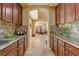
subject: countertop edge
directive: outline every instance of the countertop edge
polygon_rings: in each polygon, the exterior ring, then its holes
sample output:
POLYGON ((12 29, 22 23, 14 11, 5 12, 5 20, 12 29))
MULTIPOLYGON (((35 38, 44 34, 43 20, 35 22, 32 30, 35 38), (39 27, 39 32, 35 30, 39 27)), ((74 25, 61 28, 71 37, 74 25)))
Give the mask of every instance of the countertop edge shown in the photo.
POLYGON ((26 35, 19 36, 18 35, 16 39, 9 42, 5 44, 1 45, 0 46, 0 50, 1 50, 7 47, 15 42, 16 42, 22 38, 25 37, 27 37, 27 33, 26 35))
POLYGON ((54 34, 50 34, 50 35, 54 36, 63 41, 79 49, 79 46, 76 45, 72 43, 67 41, 68 40, 62 40, 65 38, 58 37, 58 36, 54 34))

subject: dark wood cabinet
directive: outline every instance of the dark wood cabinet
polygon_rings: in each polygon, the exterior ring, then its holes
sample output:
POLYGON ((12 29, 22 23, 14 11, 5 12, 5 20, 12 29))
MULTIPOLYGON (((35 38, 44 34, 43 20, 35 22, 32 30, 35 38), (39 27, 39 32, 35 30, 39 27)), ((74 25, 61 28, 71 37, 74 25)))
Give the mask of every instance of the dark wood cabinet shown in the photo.
POLYGON ((76 21, 79 21, 79 3, 76 3, 76 21))
POLYGON ((64 47, 59 44, 58 45, 58 56, 64 56, 64 47))
POLYGON ((4 3, 2 3, 2 20, 6 20, 6 4, 4 3))
POLYGON ((59 39, 58 40, 58 56, 64 56, 65 54, 65 49, 64 46, 65 48, 64 44, 65 45, 63 41, 59 39))
POLYGON ((22 25, 22 6, 21 8, 20 4, 18 4, 19 6, 18 5, 19 10, 18 8, 19 17, 18 20, 18 24, 22 25))
POLYGON ((2 20, 3 20, 7 21, 12 22, 12 4, 10 3, 2 3, 2 20))
POLYGON ((23 56, 24 54, 24 44, 22 43, 20 44, 19 45, 19 56, 23 56))
POLYGON ((20 4, 13 4, 13 23, 20 25, 22 25, 22 8, 20 4))
POLYGON ((60 11, 59 13, 60 9, 59 11, 59 6, 60 5, 56 6, 56 25, 60 24, 60 11))
POLYGON ((64 55, 74 56, 72 55, 76 56, 79 56, 79 49, 67 43, 66 44, 66 53, 65 51, 66 54, 64 55))
POLYGON ((12 5, 13 4, 9 3, 4 4, 6 5, 6 9, 5 7, 6 11, 5 9, 6 15, 6 21, 12 22, 12 5))
POLYGON ((78 18, 79 14, 79 9, 78 11, 79 7, 78 4, 72 3, 61 3, 57 5, 55 10, 56 12, 56 26, 57 24, 66 23, 73 22, 77 19, 78 21, 79 16, 78 18))
POLYGON ((0 2, 0 19, 2 19, 2 4, 0 2))
POLYGON ((0 18, 2 18, 2 20, 10 22, 18 25, 22 25, 22 8, 20 4, 16 3, 1 3, 0 6, 0 18))
POLYGON ((65 51, 65 56, 75 56, 72 52, 68 51, 65 51))
POLYGON ((51 49, 54 48, 54 50, 52 50, 55 55, 58 56, 79 56, 79 48, 76 47, 70 44, 65 41, 63 41, 65 40, 60 38, 60 40, 58 37, 51 35, 51 37, 54 37, 54 45, 53 47, 51 43, 50 45, 52 46, 51 49))
POLYGON ((52 36, 50 36, 50 46, 51 50, 55 51, 54 50, 54 37, 52 36))
POLYGON ((13 6, 13 23, 18 24, 18 19, 19 15, 18 12, 18 4, 14 3, 13 6))
POLYGON ((73 3, 66 3, 65 6, 65 22, 71 22, 75 20, 75 4, 73 3))
POLYGON ((57 42, 57 38, 54 37, 54 54, 57 55, 58 55, 58 53, 57 46, 58 48, 57 42))
POLYGON ((28 47, 25 48, 25 46, 28 46, 26 45, 27 43, 25 45, 25 40, 27 39, 23 39, 26 37, 24 37, 22 38, 8 46, 1 50, 0 51, 0 56, 23 56, 25 52, 28 47))
POLYGON ((27 37, 23 38, 25 39, 25 47, 24 51, 26 51, 28 47, 28 38, 27 37))
POLYGON ((19 40, 19 56, 23 56, 24 55, 25 43, 25 39, 23 38, 19 40))
POLYGON ((64 13, 65 15, 64 11, 65 13, 64 8, 64 3, 60 3, 62 4, 59 4, 59 13, 60 17, 59 21, 60 19, 60 24, 65 23, 65 17, 64 13))
POLYGON ((17 53, 17 47, 11 51, 7 56, 17 56, 18 51, 17 53))
POLYGON ((0 56, 6 56, 12 54, 12 53, 16 53, 17 54, 17 51, 16 52, 17 48, 16 47, 17 47, 17 42, 16 42, 10 45, 11 45, 1 50, 0 50, 0 56), (14 52, 12 52, 13 50, 14 52), (16 49, 15 49, 16 48, 16 49), (14 51, 15 50, 15 51, 14 51))

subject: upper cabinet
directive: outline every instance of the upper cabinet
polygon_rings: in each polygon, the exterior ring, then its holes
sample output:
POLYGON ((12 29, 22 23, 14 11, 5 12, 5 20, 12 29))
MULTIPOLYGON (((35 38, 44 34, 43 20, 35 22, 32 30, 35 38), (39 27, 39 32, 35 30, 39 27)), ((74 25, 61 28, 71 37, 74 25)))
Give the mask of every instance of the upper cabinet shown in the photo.
POLYGON ((76 3, 76 20, 79 21, 79 3, 76 3))
POLYGON ((2 9, 1 11, 2 7, 1 9, 2 4, 0 4, 0 20, 2 18, 1 15, 2 9))
POLYGON ((21 8, 20 4, 18 4, 19 6, 18 5, 19 10, 18 8, 19 15, 19 19, 18 22, 21 26, 22 24, 22 6, 21 8))
POLYGON ((6 3, 2 3, 2 20, 6 20, 6 3))
POLYGON ((60 22, 60 18, 59 11, 59 4, 56 8, 56 24, 57 26, 60 22))
POLYGON ((10 3, 6 3, 6 9, 5 7, 6 11, 6 21, 12 22, 12 4, 10 3))
POLYGON ((3 20, 7 21, 12 22, 12 4, 10 3, 3 3, 2 6, 2 20, 3 20))
POLYGON ((73 3, 65 3, 65 22, 71 22, 75 20, 75 4, 73 3))
POLYGON ((11 22, 18 25, 22 25, 22 7, 17 3, 3 3, 1 4, 0 5, 0 18, 2 18, 2 20, 9 22, 11 22))
POLYGON ((76 21, 74 20, 79 19, 79 4, 71 3, 61 3, 57 5, 56 8, 56 24, 66 23, 76 21))
POLYGON ((60 15, 60 23, 64 23, 65 22, 64 17, 65 19, 64 14, 64 3, 63 3, 59 4, 60 11, 59 9, 60 15))
POLYGON ((18 16, 19 18, 18 14, 19 16, 18 11, 18 4, 13 4, 13 23, 18 24, 18 16))

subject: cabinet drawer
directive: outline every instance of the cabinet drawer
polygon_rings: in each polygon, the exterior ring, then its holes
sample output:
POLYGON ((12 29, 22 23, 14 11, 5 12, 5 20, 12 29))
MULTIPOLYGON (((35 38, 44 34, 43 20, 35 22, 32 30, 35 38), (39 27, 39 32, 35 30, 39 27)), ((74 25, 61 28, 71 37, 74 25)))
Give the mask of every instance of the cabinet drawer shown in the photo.
POLYGON ((76 55, 79 55, 79 49, 78 49, 75 47, 69 44, 66 44, 66 49, 76 55))
POLYGON ((54 41, 58 42, 56 41, 59 40, 55 37, 54 36, 54 41))
POLYGON ((62 45, 63 46, 64 46, 64 42, 62 40, 58 39, 58 44, 62 45))
POLYGON ((65 51, 65 56, 76 56, 74 54, 69 51, 65 51))
POLYGON ((13 49, 15 49, 16 46, 17 48, 17 42, 14 43, 7 47, 1 50, 0 51, 0 56, 5 56, 10 53, 13 49))
POLYGON ((17 56, 17 47, 13 49, 7 56, 17 56))
POLYGON ((19 40, 19 44, 22 44, 20 43, 24 42, 24 38, 23 38, 19 40))

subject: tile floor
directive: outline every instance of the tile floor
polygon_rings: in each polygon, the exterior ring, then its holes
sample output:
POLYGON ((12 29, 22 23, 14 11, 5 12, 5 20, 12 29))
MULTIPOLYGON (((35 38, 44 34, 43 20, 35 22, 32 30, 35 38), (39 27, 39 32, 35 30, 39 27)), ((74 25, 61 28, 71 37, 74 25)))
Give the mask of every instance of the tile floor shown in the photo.
POLYGON ((31 38, 30 41, 31 44, 30 45, 25 53, 25 56, 53 56, 54 55, 51 50, 51 49, 47 47, 46 40, 48 40, 48 35, 36 35, 36 36, 31 38))

